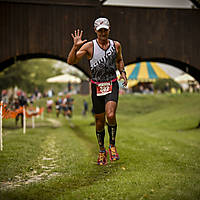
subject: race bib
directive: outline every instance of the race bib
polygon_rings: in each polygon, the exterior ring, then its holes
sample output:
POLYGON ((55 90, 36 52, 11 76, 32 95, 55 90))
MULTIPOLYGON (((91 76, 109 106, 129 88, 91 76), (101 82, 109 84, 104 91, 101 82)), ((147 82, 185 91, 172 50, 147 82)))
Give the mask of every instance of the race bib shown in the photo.
POLYGON ((98 84, 96 88, 97 88, 97 96, 102 96, 108 94, 112 92, 112 82, 105 82, 107 83, 102 83, 98 84))

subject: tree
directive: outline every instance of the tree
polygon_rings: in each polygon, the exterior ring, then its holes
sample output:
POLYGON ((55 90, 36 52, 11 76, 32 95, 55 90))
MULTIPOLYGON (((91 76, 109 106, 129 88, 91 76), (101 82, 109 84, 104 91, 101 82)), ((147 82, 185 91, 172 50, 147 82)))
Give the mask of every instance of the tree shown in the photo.
POLYGON ((160 90, 162 92, 169 91, 172 89, 170 88, 181 89, 181 86, 176 82, 172 79, 158 79, 154 84, 154 89, 156 90, 160 90))
POLYGON ((29 93, 33 92, 37 87, 42 93, 45 89, 45 88, 49 86, 47 82, 46 84, 46 79, 52 76, 55 76, 61 74, 61 70, 57 69, 56 70, 53 66, 56 61, 57 60, 49 59, 29 59, 31 60, 22 61, 18 61, 14 64, 11 66, 7 68, 2 72, 0 74, 0 90, 9 88, 13 88, 16 86, 22 89, 28 93, 29 93))

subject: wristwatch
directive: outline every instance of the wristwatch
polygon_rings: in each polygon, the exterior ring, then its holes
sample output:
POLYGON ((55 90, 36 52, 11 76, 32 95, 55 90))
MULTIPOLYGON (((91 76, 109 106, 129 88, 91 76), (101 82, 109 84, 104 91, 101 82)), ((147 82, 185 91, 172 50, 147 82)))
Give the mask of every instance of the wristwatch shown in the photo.
POLYGON ((124 72, 126 76, 126 72, 124 68, 120 73, 121 75, 123 71, 124 72))

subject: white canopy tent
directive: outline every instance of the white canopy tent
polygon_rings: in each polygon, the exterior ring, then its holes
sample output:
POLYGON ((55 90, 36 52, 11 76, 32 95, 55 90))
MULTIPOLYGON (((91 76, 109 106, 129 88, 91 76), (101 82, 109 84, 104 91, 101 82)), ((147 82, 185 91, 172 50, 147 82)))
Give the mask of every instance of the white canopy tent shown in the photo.
POLYGON ((195 81, 195 79, 191 76, 188 74, 183 74, 181 75, 176 77, 175 80, 176 82, 181 83, 188 83, 188 81, 195 81))
POLYGON ((75 76, 68 74, 63 74, 65 75, 61 75, 49 78, 46 80, 48 83, 78 83, 76 84, 81 83, 81 79, 75 76))
POLYGON ((186 90, 191 88, 190 85, 192 84, 196 84, 198 85, 197 81, 191 76, 188 74, 185 73, 181 75, 176 77, 174 80, 180 84, 182 86, 183 90, 186 90))

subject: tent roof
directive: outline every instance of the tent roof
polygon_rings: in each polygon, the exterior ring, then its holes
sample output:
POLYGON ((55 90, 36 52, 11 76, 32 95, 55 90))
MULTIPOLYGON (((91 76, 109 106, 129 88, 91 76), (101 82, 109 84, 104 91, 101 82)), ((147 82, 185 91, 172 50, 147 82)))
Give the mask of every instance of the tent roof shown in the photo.
POLYGON ((75 76, 68 74, 63 74, 65 75, 61 75, 49 78, 47 80, 48 83, 70 83, 68 82, 73 83, 80 83, 81 81, 81 79, 75 76))
POLYGON ((175 78, 175 81, 181 83, 182 82, 195 81, 195 79, 191 76, 188 74, 185 74, 181 75, 175 78))

